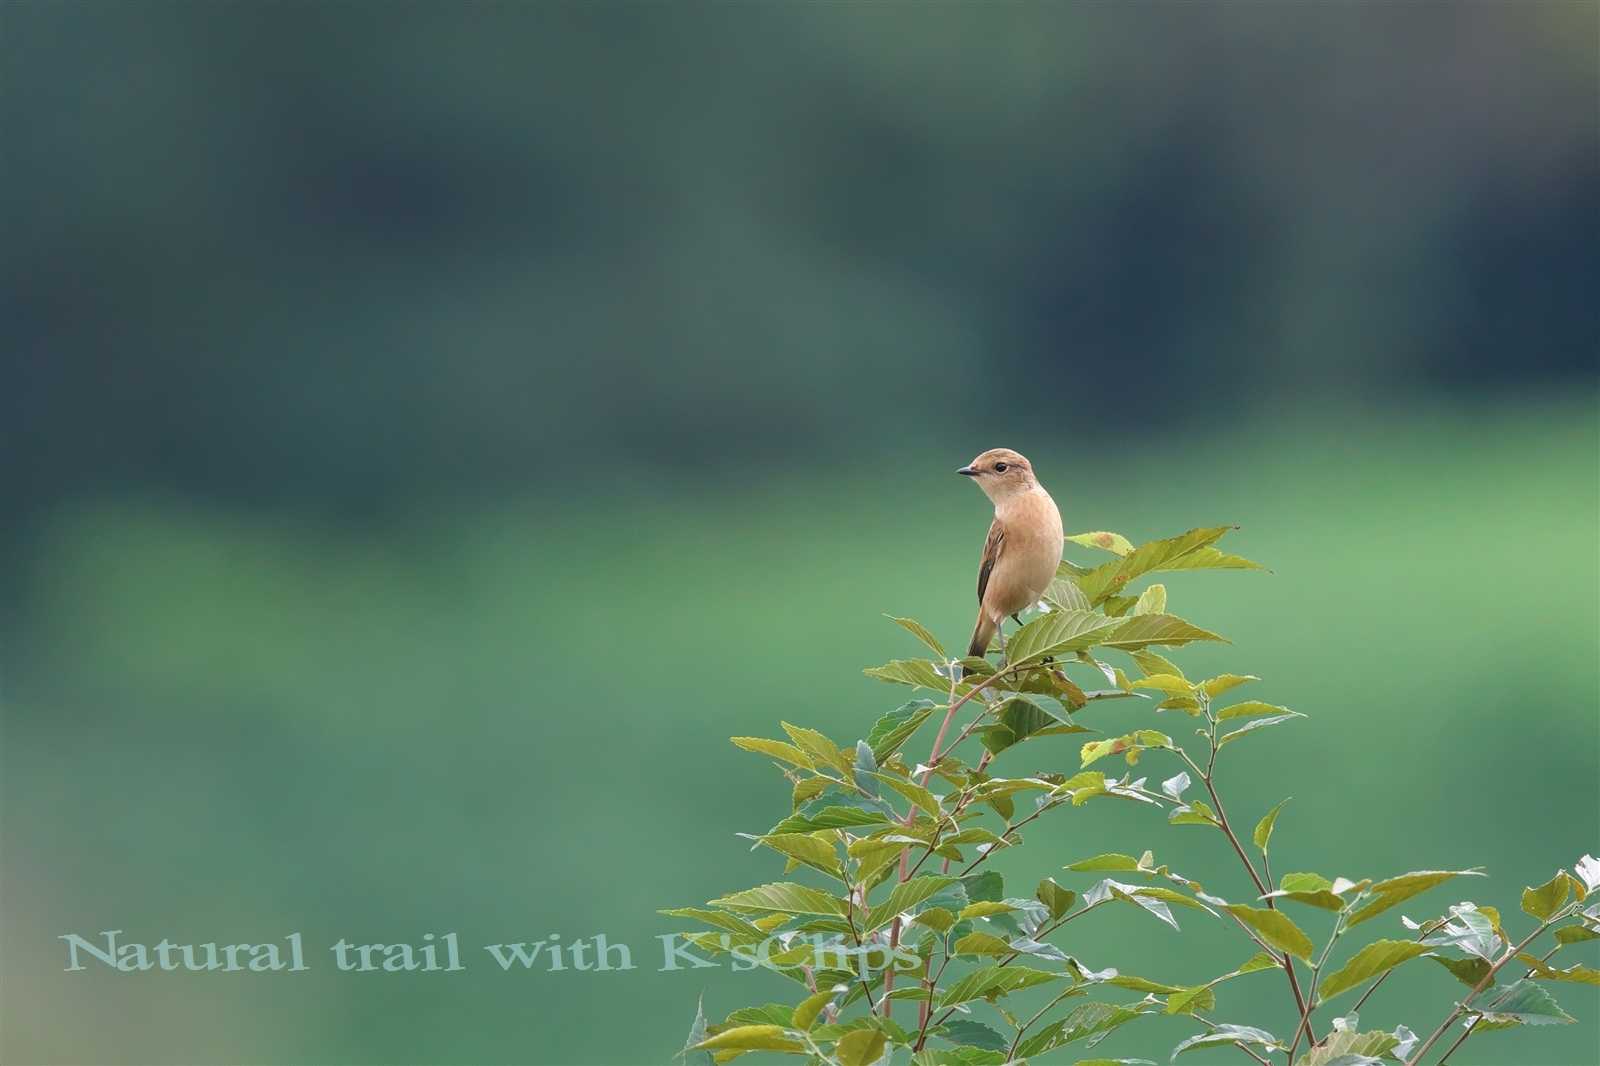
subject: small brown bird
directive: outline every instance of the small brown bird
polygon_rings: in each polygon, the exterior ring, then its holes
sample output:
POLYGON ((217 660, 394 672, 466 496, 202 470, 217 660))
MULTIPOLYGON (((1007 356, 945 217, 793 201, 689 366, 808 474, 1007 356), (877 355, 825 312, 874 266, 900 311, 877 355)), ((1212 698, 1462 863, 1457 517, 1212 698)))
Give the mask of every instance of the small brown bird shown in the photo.
POLYGON ((986 451, 956 472, 973 478, 994 504, 995 515, 984 546, 977 579, 979 610, 967 655, 984 656, 1006 615, 1014 615, 1040 600, 1054 578, 1063 553, 1064 539, 1062 522, 1055 502, 1036 479, 1029 460, 1013 450, 999 448, 986 451))

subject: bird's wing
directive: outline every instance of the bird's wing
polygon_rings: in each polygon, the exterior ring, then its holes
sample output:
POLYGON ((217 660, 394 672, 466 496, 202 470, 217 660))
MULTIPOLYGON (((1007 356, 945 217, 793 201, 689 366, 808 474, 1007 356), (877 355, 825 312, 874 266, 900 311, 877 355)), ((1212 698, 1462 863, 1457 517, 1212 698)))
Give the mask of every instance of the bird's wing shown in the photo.
POLYGON ((992 523, 984 546, 977 579, 977 601, 982 604, 987 586, 992 573, 1002 553, 1004 544, 1004 529, 998 517, 992 523))

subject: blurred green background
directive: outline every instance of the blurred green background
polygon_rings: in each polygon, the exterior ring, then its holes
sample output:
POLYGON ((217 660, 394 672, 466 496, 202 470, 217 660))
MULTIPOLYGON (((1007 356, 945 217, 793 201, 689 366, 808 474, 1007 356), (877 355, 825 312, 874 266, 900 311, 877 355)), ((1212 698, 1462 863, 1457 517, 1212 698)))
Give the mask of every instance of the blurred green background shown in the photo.
MULTIPOLYGON (((1074 529, 1115 529, 1137 540, 1221 522, 1244 526, 1228 543, 1275 573, 1175 575, 1172 610, 1235 641, 1178 656, 1186 666, 1261 674, 1258 695, 1312 716, 1229 752, 1232 814, 1247 823, 1287 794, 1273 866, 1357 877, 1482 863, 1492 876, 1406 908, 1417 917, 1466 894, 1513 912, 1519 889, 1600 846, 1600 420, 1596 409, 1597 9, 1592 3, 1433 5, 233 5, 9 3, 0 9, 4 178, 1 513, 0 1058, 9 1063, 648 1063, 677 1051, 702 992, 710 1016, 787 993, 779 978, 714 971, 659 973, 657 907, 690 905, 781 872, 737 838, 787 813, 787 789, 772 768, 724 739, 802 721, 848 741, 907 696, 858 672, 916 647, 880 614, 915 615, 953 644, 965 636, 987 504, 950 470, 992 444, 1028 453, 1074 529), (64 973, 63 932, 254 942, 302 930, 315 972, 292 975, 64 973), (628 942, 641 968, 625 973, 501 973, 479 945, 555 934, 628 942), (472 968, 462 974, 338 975, 324 952, 335 939, 391 943, 455 930, 472 968)), ((1081 856, 1141 846, 1224 893, 1242 891, 1225 854, 1143 810, 1100 804, 1044 822, 1000 869, 1028 884, 1081 856)), ((1177 981, 1209 978, 1238 936, 1195 916, 1180 938, 1142 914, 1106 914, 1063 945, 1086 961, 1177 981)), ((1600 1060, 1600 997, 1588 986, 1560 987, 1576 1026, 1473 1039, 1452 1062, 1578 1064, 1600 1060)), ((1432 967, 1399 974, 1363 1011, 1366 1023, 1430 1030, 1458 988, 1432 967)), ((1163 1020, 1115 1034, 1101 1052, 1159 1058, 1193 1026, 1163 1020)), ((1224 990, 1225 1020, 1271 1024, 1281 991, 1257 977, 1224 990)), ((1014 770, 1075 766, 1075 743, 1018 748, 1014 770)))

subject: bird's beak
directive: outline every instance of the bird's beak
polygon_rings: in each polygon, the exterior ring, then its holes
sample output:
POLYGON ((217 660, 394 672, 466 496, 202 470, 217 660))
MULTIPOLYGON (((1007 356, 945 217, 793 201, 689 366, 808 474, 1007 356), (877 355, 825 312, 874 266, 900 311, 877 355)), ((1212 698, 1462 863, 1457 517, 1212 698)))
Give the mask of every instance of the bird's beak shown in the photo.
POLYGON ((969 465, 958 469, 956 473, 960 475, 971 477, 975 477, 979 474, 979 470, 969 465))

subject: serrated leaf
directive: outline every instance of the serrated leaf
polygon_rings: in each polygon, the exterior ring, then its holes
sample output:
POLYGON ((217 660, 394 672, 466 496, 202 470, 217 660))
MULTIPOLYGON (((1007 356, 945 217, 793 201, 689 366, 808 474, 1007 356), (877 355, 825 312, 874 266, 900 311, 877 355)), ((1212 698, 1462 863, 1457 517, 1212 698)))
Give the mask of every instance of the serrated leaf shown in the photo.
POLYGON ((1232 705, 1217 712, 1216 717, 1221 721, 1254 716, 1292 714, 1288 708, 1270 704, 1260 701, 1251 700, 1232 705))
POLYGON ((909 702, 899 708, 880 717, 874 724, 866 738, 877 762, 881 765, 908 739, 915 733, 931 714, 936 705, 931 701, 923 699, 909 702))
POLYGON ((835 916, 845 914, 845 905, 843 901, 819 890, 795 883, 768 883, 710 901, 711 905, 731 909, 835 916))
POLYGON ((1006 966, 991 965, 969 972, 947 989, 939 1000, 940 1010, 973 1000, 1001 996, 1057 980, 1065 979, 1065 975, 1016 965, 1006 966))
POLYGON ((1296 1066, 1364 1066, 1383 1061, 1378 1057, 1393 1052, 1396 1058, 1402 1058, 1397 1037, 1393 1034, 1381 1031, 1357 1032, 1354 1028, 1337 1029, 1321 1044, 1311 1050, 1296 1066))
POLYGON ((1132 683, 1135 689, 1153 689, 1172 696, 1190 696, 1194 690, 1194 686, 1184 679, 1170 674, 1154 674, 1132 683))
POLYGON ((1219 821, 1210 807, 1202 801, 1196 800, 1175 808, 1169 814, 1169 824, 1178 825, 1194 824, 1212 826, 1221 826, 1219 821))
POLYGON ((986 932, 974 931, 958 939, 951 950, 956 955, 974 954, 999 956, 1009 954, 1012 949, 1006 940, 986 932))
POLYGON ((1285 798, 1273 807, 1258 823, 1253 831, 1252 838, 1255 845, 1263 851, 1267 850, 1278 816, 1285 805, 1289 802, 1289 798, 1285 798))
POLYGON ((1460 871, 1416 871, 1374 883, 1370 890, 1372 897, 1369 902, 1355 911, 1347 923, 1349 928, 1368 920, 1410 898, 1458 876, 1481 875, 1479 870, 1460 871))
POLYGON ((1047 1026, 1018 1045, 1016 1054, 1019 1060, 1035 1058, 1064 1045, 1111 1031, 1139 1016, 1142 1012, 1134 1008, 1109 1003, 1085 1002, 1075 1006, 1059 1020, 1047 1026))
POLYGON ((942 644, 938 640, 928 629, 915 619, 886 615, 894 623, 909 632, 934 653, 941 660, 947 659, 948 655, 942 644))
POLYGON ((1270 946, 1294 955, 1308 961, 1315 948, 1309 938, 1295 923, 1280 911, 1253 907, 1242 904, 1230 904, 1224 908, 1238 918, 1257 933, 1270 946))
POLYGON ((777 823, 769 832, 773 834, 786 833, 803 833, 832 828, 854 828, 889 824, 889 818, 880 811, 871 811, 852 806, 830 805, 811 813, 797 813, 777 823))
POLYGON ((729 741, 741 749, 767 755, 804 769, 810 770, 816 767, 810 756, 794 745, 780 741, 763 738, 747 737, 732 737, 729 741))
POLYGON ((960 1018, 953 1018, 943 1023, 943 1037, 957 1044, 994 1051, 1005 1050, 1009 1045, 1009 1040, 988 1026, 972 1020, 960 1018))
POLYGON ((759 838, 759 842, 787 856, 834 876, 842 876, 842 868, 834 844, 809 834, 797 833, 771 834, 759 838))
POLYGON ((952 684, 949 678, 940 674, 932 663, 926 660, 911 660, 901 659, 891 661, 880 666, 865 668, 862 672, 867 676, 888 682, 927 688, 947 694, 952 684))
POLYGON ((1130 581, 1145 574, 1161 570, 1184 569, 1178 563, 1183 557, 1220 539, 1231 527, 1216 527, 1204 529, 1194 529, 1174 537, 1148 542, 1130 550, 1119 559, 1096 567, 1077 576, 1077 582, 1092 603, 1099 603, 1120 592, 1130 581))
POLYGON ((870 775, 897 793, 936 821, 943 817, 943 812, 938 798, 927 788, 912 781, 903 779, 891 774, 876 772, 870 775))
POLYGON ((883 902, 871 908, 862 932, 869 932, 888 922, 898 915, 910 911, 957 881, 954 877, 925 875, 897 884, 883 902))
POLYGON ((1522 1024, 1540 1025, 1570 1023, 1577 1020, 1564 1011, 1548 991, 1531 980, 1521 979, 1509 986, 1484 1008, 1484 1017, 1496 1021, 1512 1020, 1522 1024))
POLYGON ((1600 938, 1600 932, 1585 926, 1575 925, 1560 928, 1556 930, 1554 936, 1559 944, 1566 945, 1600 938))
POLYGON ((1126 621, 1090 611, 1055 610, 1027 623, 1013 634, 1007 643, 1008 662, 1014 667, 1040 660, 1046 657, 1056 657, 1087 649, 1101 642, 1099 638, 1125 625, 1126 621))
POLYGON ((832 740, 817 730, 799 726, 786 722, 780 722, 781 727, 788 733, 792 741, 816 762, 837 767, 846 774, 851 772, 853 763, 832 740))
POLYGON ((1142 650, 1152 646, 1179 646, 1199 641, 1228 642, 1224 637, 1193 625, 1185 620, 1169 614, 1145 614, 1126 618, 1116 630, 1097 642, 1102 646, 1124 650, 1142 650))
POLYGON ((1429 947, 1414 941, 1378 940, 1363 947, 1343 966, 1323 979, 1318 1003, 1324 1003, 1368 980, 1383 974, 1409 960, 1429 953, 1429 947))

